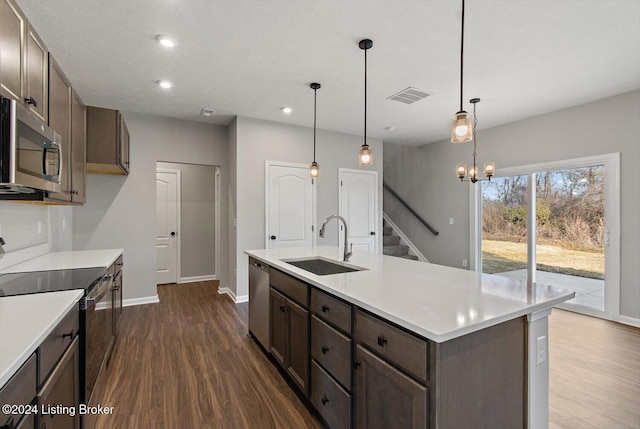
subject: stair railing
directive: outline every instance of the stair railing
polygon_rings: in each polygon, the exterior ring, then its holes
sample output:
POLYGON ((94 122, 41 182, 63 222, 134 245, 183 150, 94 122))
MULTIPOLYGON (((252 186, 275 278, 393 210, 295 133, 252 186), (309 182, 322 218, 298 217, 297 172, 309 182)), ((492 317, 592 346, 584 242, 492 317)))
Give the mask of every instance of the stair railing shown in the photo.
POLYGON ((385 182, 383 180, 383 187, 389 191, 408 211, 416 217, 418 221, 426 227, 432 234, 437 236, 440 233, 435 229, 419 214, 401 197, 385 182))

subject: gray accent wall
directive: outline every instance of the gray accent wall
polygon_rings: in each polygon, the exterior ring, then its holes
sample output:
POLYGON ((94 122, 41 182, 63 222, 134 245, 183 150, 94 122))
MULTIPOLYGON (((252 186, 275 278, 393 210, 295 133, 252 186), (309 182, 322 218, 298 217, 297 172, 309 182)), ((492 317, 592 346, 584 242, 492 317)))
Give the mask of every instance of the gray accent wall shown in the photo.
POLYGON ((215 256, 215 214, 216 210, 215 177, 218 166, 178 163, 158 162, 156 167, 166 169, 177 170, 181 171, 180 232, 178 238, 180 242, 180 274, 182 279, 216 275, 215 256))
MULTIPOLYGON (((239 298, 248 295, 248 260, 243 250, 265 248, 265 161, 275 161, 308 164, 312 161, 313 151, 313 128, 304 127, 243 117, 238 117, 232 126, 230 141, 231 162, 236 164, 237 177, 235 195, 237 219, 235 256, 237 273, 237 284, 232 290, 239 298)), ((373 149, 374 165, 366 167, 358 165, 358 150, 363 141, 361 136, 318 130, 316 159, 320 166, 320 177, 317 181, 317 221, 319 225, 329 215, 338 213, 338 167, 379 171, 379 218, 377 224, 382 225, 382 172, 383 160, 382 141, 368 138, 368 143, 373 149)), ((337 222, 327 227, 327 233, 324 239, 318 238, 317 245, 338 245, 338 235, 337 222)))
MULTIPOLYGON (((482 116, 491 116, 491 100, 479 104, 478 155, 479 166, 488 161, 496 161, 497 169, 618 152, 621 154, 621 232, 620 315, 640 319, 640 181, 640 91, 635 91, 489 129, 482 129, 482 116)), ((461 268, 463 259, 470 259, 469 183, 461 184, 454 172, 457 163, 471 163, 473 147, 469 144, 452 144, 448 140, 418 147, 384 143, 384 180, 415 207, 417 211, 441 233, 434 237, 385 191, 384 198, 385 211, 431 262, 461 268), (449 217, 454 217, 454 225, 449 224, 449 217)))
MULTIPOLYGON (((226 127, 190 121, 132 113, 124 113, 130 133, 131 172, 129 176, 99 175, 88 174, 86 205, 73 208, 73 250, 112 248, 124 248, 125 275, 124 298, 128 299, 156 297, 156 286, 156 161, 215 165, 221 166, 221 189, 228 189, 229 172, 226 127)), ((224 249, 228 241, 227 201, 223 199, 221 203, 221 248, 224 249)), ((228 264, 227 255, 223 253, 220 259, 221 267, 219 275, 221 286, 227 286, 228 277, 226 268, 228 264)))

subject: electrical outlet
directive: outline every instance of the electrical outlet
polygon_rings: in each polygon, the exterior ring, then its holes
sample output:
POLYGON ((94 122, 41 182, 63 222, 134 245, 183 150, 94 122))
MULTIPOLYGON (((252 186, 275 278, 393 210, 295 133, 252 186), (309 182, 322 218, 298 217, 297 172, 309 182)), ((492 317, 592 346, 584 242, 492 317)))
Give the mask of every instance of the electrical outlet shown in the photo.
POLYGON ((451 217, 449 219, 449 224, 452 225, 454 224, 454 219, 455 218, 451 217))
POLYGON ((469 262, 465 259, 462 260, 462 265, 463 267, 467 267, 468 263, 469 262))
POLYGON ((536 358, 538 366, 542 364, 547 360, 546 342, 546 336, 537 337, 536 352, 537 357, 536 358))
POLYGON ((37 224, 37 232, 38 234, 42 234, 42 221, 38 221, 37 224))
POLYGON ((66 219, 62 219, 62 230, 66 230, 66 219))

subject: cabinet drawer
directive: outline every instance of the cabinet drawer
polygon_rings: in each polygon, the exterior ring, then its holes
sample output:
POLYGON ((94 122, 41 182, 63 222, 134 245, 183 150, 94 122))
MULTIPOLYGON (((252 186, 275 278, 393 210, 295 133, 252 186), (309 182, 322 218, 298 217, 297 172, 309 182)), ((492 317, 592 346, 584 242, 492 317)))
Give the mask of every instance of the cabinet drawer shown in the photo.
POLYGON ((311 308, 313 312, 319 315, 325 320, 346 332, 351 333, 352 306, 340 300, 318 290, 312 287, 311 296, 311 308))
POLYGON ((275 288, 306 308, 309 306, 308 291, 308 286, 303 282, 295 278, 275 269, 270 269, 270 285, 275 288))
POLYGON ((356 339, 366 345, 377 353, 387 358, 420 380, 426 383, 427 379, 427 372, 428 346, 426 341, 408 333, 376 317, 358 310, 356 314, 356 339))
MULTIPOLYGON (((37 358, 34 352, 28 359, 12 377, 0 391, 0 405, 8 404, 13 405, 27 405, 31 403, 36 395, 37 358)), ((13 416, 0 412, 0 426, 3 425, 13 417, 15 423, 21 418, 16 415, 13 416)))
POLYGON ((341 384, 349 389, 351 388, 351 339, 343 335, 315 316, 312 316, 311 339, 311 351, 312 357, 331 373, 341 384))
POLYGON ((336 383, 316 362, 312 361, 312 378, 311 401, 316 409, 324 419, 330 428, 335 429, 349 429, 351 422, 350 406, 351 396, 336 383))
POLYGON ((77 334, 79 329, 79 308, 77 303, 73 308, 47 337, 40 346, 39 350, 40 360, 38 375, 38 386, 42 385, 53 368, 64 352, 71 343, 77 334))

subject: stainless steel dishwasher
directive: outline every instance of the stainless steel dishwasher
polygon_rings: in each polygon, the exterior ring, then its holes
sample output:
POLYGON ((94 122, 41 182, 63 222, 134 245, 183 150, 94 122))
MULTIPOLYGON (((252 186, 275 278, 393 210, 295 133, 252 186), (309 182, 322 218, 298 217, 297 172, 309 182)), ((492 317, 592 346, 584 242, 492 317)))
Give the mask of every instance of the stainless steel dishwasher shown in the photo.
POLYGON ((265 350, 270 350, 270 334, 269 311, 269 266, 251 257, 250 256, 249 261, 249 331, 265 350))

